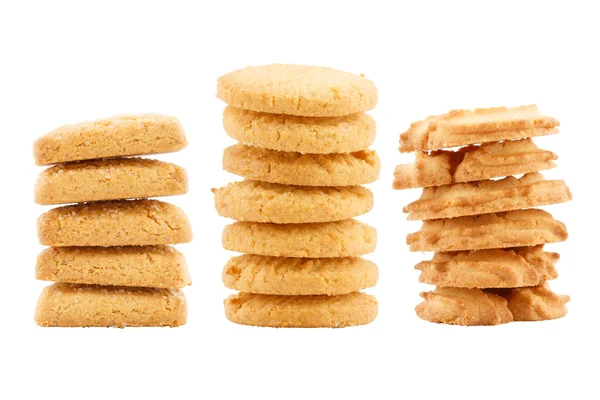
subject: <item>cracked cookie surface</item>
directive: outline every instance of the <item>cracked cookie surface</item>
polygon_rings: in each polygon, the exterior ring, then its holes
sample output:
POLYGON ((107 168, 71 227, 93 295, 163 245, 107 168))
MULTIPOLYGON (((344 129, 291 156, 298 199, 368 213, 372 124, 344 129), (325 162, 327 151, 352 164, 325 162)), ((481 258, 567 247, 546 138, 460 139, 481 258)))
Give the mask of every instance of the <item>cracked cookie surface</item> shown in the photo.
POLYGON ((169 326, 174 327, 184 325, 187 319, 187 309, 186 300, 182 291, 165 289, 122 287, 112 287, 89 285, 77 285, 66 283, 55 283, 43 289, 38 301, 35 313, 35 320, 38 325, 46 327, 118 327, 169 326))
POLYGON ((349 153, 367 149, 374 142, 376 131, 375 120, 367 114, 361 113, 352 114, 344 117, 324 117, 316 118, 264 113, 258 113, 229 106, 224 109, 223 123, 226 133, 243 144, 280 151, 316 154, 349 153))
POLYGON ((223 232, 222 239, 223 247, 228 250, 245 253, 270 256, 285 257, 319 258, 360 256, 374 251, 377 239, 377 234, 374 228, 355 220, 345 220, 336 222, 320 223, 292 224, 282 224, 238 222, 226 226, 223 232))
POLYGON ((187 143, 183 129, 179 121, 174 117, 152 114, 118 116, 70 125, 63 126, 52 131, 36 140, 34 144, 34 156, 36 165, 47 165, 75 161, 126 156, 175 152, 186 147, 187 143))
POLYGON ((373 195, 371 191, 361 186, 335 187, 309 187, 275 184, 259 181, 246 180, 232 183, 220 189, 213 189, 215 206, 219 215, 241 221, 280 223, 300 223, 337 221, 352 218, 368 212, 373 206, 373 195))
POLYGON ((188 218, 182 210, 174 205, 156 200, 140 199, 77 204, 55 208, 41 215, 38 219, 38 237, 42 245, 51 246, 102 246, 156 245, 186 243, 192 240, 192 234, 188 218))
POLYGON ((361 76, 325 67, 287 64, 272 64, 274 65, 252 66, 231 72, 219 78, 217 82, 217 97, 232 106, 242 109, 275 114, 282 114, 313 117, 332 117, 343 116, 372 109, 377 104, 377 91, 373 82, 361 76))
POLYGON ((357 257, 329 258, 324 259, 290 258, 263 256, 246 254, 241 256, 232 257, 223 269, 222 278, 226 287, 248 293, 279 295, 340 295, 358 291, 375 285, 378 279, 378 268, 373 262, 357 257))
POLYGON ((349 294, 334 296, 283 296, 240 293, 229 297, 224 302, 226 317, 231 321, 235 323, 254 326, 311 328, 324 327, 337 328, 368 324, 376 318, 378 311, 378 304, 374 297, 360 292, 354 292, 349 294))
POLYGON ((273 183, 308 186, 352 186, 372 183, 378 178, 380 170, 380 161, 375 151, 368 150, 345 154, 309 154, 282 152, 237 144, 225 149, 223 157, 223 168, 229 172, 249 179, 273 183))
POLYGON ((186 170, 174 164, 149 159, 135 158, 118 158, 114 159, 77 162, 65 164, 59 164, 45 170, 39 175, 35 186, 34 197, 37 204, 47 205, 96 201, 168 196, 183 194, 187 192, 188 184, 186 170))
POLYGON ((41 280, 82 284, 166 288, 178 289, 190 285, 191 281, 183 254, 171 246, 128 246, 124 247, 55 247, 47 248, 38 255, 36 267, 36 279, 41 280))

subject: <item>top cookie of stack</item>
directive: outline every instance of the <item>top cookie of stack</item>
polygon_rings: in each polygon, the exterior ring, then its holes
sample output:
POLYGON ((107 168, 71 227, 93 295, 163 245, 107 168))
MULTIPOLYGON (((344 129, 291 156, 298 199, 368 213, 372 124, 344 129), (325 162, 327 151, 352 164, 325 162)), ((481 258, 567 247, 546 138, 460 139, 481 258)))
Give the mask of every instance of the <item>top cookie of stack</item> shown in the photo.
POLYGON ((179 289, 191 283, 183 255, 169 244, 190 242, 192 235, 189 222, 184 212, 173 204, 144 198, 185 194, 188 186, 186 171, 177 165, 143 158, 131 158, 127 156, 173 152, 183 149, 187 143, 182 127, 176 118, 158 115, 137 115, 116 117, 61 127, 39 138, 33 146, 36 165, 58 164, 43 171, 36 182, 34 200, 41 205, 77 203, 52 209, 38 218, 38 234, 41 244, 51 246, 39 255, 36 270, 37 279, 59 282, 44 289, 39 299, 35 317, 38 324, 44 326, 177 326, 185 323, 187 314, 185 298, 179 289))
POLYGON ((543 244, 562 241, 567 238, 566 226, 544 211, 530 208, 565 202, 571 200, 571 193, 563 180, 547 180, 537 172, 555 167, 556 154, 535 147, 531 137, 555 134, 558 120, 539 114, 536 105, 511 108, 502 107, 470 110, 455 110, 443 115, 432 116, 413 124, 400 137, 400 152, 417 152, 414 163, 396 166, 394 189, 424 188, 421 197, 404 208, 410 220, 424 220, 421 230, 407 236, 411 251, 436 251, 433 259, 418 264, 415 268, 421 271, 420 282, 438 286, 434 291, 421 294, 425 300, 416 308, 418 316, 429 321, 463 325, 493 325, 506 322, 554 319, 565 315, 568 296, 555 295, 548 287, 545 281, 558 277, 554 265, 560 256, 543 250, 543 244), (465 145, 456 151, 441 149, 465 145), (520 178, 510 176, 523 174, 520 178))
POLYGON ((226 249, 249 254, 232 258, 222 271, 225 286, 244 292, 225 300, 226 315, 233 322, 252 325, 283 327, 338 327, 370 323, 377 314, 377 302, 359 290, 375 285, 378 275, 377 266, 359 257, 374 250, 376 238, 374 229, 351 218, 367 213, 373 206, 373 194, 361 185, 373 182, 379 176, 380 164, 376 153, 368 149, 375 137, 375 122, 365 111, 372 109, 377 103, 377 92, 373 83, 363 77, 325 67, 279 64, 244 68, 222 76, 217 83, 217 97, 227 103, 223 116, 223 125, 228 135, 241 142, 226 149, 223 158, 223 169, 248 179, 215 190, 215 205, 219 215, 240 221, 226 227, 223 233, 223 244, 226 249))

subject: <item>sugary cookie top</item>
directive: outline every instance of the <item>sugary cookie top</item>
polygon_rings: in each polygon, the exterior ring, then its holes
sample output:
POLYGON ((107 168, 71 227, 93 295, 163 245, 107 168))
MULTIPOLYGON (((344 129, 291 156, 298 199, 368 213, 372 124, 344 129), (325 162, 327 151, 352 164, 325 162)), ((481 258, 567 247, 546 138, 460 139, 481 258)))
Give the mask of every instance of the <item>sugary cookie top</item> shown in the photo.
POLYGON ((234 107, 252 111, 313 117, 338 117, 369 110, 375 107, 377 100, 377 91, 373 82, 361 76, 325 67, 285 64, 275 64, 260 66, 251 66, 234 71, 219 78, 217 84, 217 97, 234 107))

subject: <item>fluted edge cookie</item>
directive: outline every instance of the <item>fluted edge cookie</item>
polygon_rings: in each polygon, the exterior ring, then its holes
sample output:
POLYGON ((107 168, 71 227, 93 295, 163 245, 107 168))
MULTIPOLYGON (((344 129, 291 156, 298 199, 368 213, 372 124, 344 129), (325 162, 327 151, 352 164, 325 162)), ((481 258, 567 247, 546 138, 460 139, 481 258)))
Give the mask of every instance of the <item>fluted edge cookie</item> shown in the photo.
POLYGON ((34 144, 34 156, 36 165, 47 165, 75 161, 106 158, 163 153, 179 151, 187 146, 187 141, 181 124, 176 118, 168 116, 152 114, 118 116, 70 125, 62 126, 39 138, 34 144))
POLYGON ((508 301, 508 307, 513 315, 515 321, 540 321, 560 318, 566 316, 568 311, 566 305, 570 300, 570 296, 556 294, 550 288, 546 282, 538 286, 509 289, 500 293, 508 301))
POLYGON ((349 294, 334 296, 281 296, 241 293, 231 296, 224 301, 226 317, 231 321, 238 324, 269 327, 308 328, 326 327, 338 328, 368 324, 376 318, 378 311, 378 304, 374 297, 360 292, 355 292, 349 294))
POLYGON ((455 251, 530 246, 567 240, 568 234, 565 225, 561 222, 556 220, 547 212, 537 209, 529 209, 483 215, 424 221, 421 230, 408 235, 406 242, 410 247, 410 251, 455 251))
POLYGON ((352 218, 363 214, 372 209, 374 201, 372 191, 360 186, 336 187, 309 187, 275 184, 259 181, 246 180, 232 183, 220 189, 213 189, 215 206, 219 215, 241 221, 280 223, 301 223, 337 221, 352 218))
POLYGON ((441 287, 486 288, 506 288, 538 285, 547 280, 554 279, 558 276, 555 265, 559 258, 559 254, 543 251, 543 246, 536 246, 532 247, 520 247, 512 249, 499 249, 442 253, 436 253, 431 260, 419 262, 414 268, 421 271, 419 278, 420 282, 441 287))
POLYGON ((280 151, 318 154, 349 153, 367 149, 373 143, 376 133, 376 127, 374 119, 366 113, 357 113, 342 117, 322 117, 318 118, 264 113, 259 113, 229 106, 224 109, 223 123, 226 133, 243 144, 280 151))
POLYGON ((186 214, 179 208, 174 205, 156 200, 140 199, 142 200, 126 200, 79 204, 55 208, 41 215, 38 219, 38 237, 42 245, 51 246, 99 246, 103 247, 114 246, 147 245, 154 245, 186 243, 192 240, 192 234, 190 224, 186 214))
POLYGON ((222 237, 223 247, 228 250, 245 253, 281 257, 323 258, 336 257, 351 257, 363 255, 374 251, 377 239, 377 234, 375 229, 365 224, 355 220, 345 220, 336 222, 320 223, 292 224, 280 224, 241 222, 236 222, 225 227, 222 237))
POLYGON ((38 255, 36 267, 36 278, 40 280, 95 285, 129 286, 179 289, 191 284, 188 268, 183 254, 171 246, 129 246, 125 247, 55 247, 47 248, 38 255))
POLYGON ((422 187, 438 186, 464 182, 479 181, 499 177, 536 172, 556 168, 554 161, 559 157, 552 152, 538 148, 530 138, 521 140, 487 143, 480 146, 470 146, 462 148, 457 151, 436 151, 429 154, 421 152, 416 154, 414 163, 398 165, 395 169, 393 187, 397 190, 422 187))
POLYGON ((502 107, 476 109, 472 110, 453 110, 446 114, 428 117, 424 120, 413 123, 407 131, 400 135, 400 152, 406 152, 438 150, 444 148, 507 140, 519 139, 559 133, 555 128, 559 126, 559 122, 553 118, 541 115, 535 105, 510 108, 502 107))
POLYGON ((422 220, 458 217, 522 209, 566 202, 572 199, 571 193, 564 181, 560 180, 547 181, 540 173, 530 173, 518 178, 510 176, 500 180, 489 180, 424 188, 421 197, 408 205, 402 210, 408 214, 408 220, 422 220))
POLYGON ((308 186, 352 186, 372 183, 378 178, 380 170, 380 161, 375 151, 368 150, 345 154, 309 154, 282 152, 237 144, 225 149, 223 157, 223 169, 229 172, 249 179, 273 183, 308 186))
POLYGON ((375 107, 377 100, 377 91, 373 82, 361 76, 325 67, 285 64, 272 64, 274 65, 252 66, 231 72, 219 78, 217 82, 217 97, 232 106, 242 109, 275 114, 284 114, 311 117, 337 117, 370 110, 375 107))
POLYGON ((85 161, 56 165, 43 171, 39 176, 35 185, 34 198, 37 204, 48 205, 94 201, 129 199, 136 198, 168 196, 183 194, 187 192, 188 185, 187 174, 184 169, 174 164, 149 159, 135 158, 118 158, 105 160, 85 161))
POLYGON ((185 324, 187 319, 187 306, 183 292, 167 289, 120 287, 111 287, 88 285, 75 285, 67 283, 56 283, 43 289, 38 301, 35 313, 35 322, 39 325, 45 327, 153 327, 164 326, 177 327, 185 324))
POLYGON ((414 309, 421 319, 431 322, 465 326, 496 325, 514 321, 505 299, 498 295, 477 289, 455 288, 437 288, 433 291, 420 293, 424 300, 414 309))
POLYGON ((223 269, 222 277, 224 285, 229 288, 248 293, 276 295, 340 295, 358 291, 375 285, 378 279, 378 268, 373 262, 356 257, 316 259, 272 257, 245 254, 241 256, 232 257, 223 269))

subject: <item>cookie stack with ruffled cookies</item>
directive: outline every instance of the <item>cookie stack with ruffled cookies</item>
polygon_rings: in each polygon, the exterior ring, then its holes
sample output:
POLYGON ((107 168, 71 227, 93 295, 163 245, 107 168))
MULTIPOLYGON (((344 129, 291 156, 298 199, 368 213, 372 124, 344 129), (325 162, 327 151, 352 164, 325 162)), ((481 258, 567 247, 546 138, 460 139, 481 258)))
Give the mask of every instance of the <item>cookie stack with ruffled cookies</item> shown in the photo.
POLYGON ((377 102, 377 92, 372 82, 362 77, 328 68, 293 65, 269 65, 243 68, 218 79, 217 97, 229 104, 224 110, 223 123, 227 134, 241 143, 226 148, 223 158, 223 169, 247 179, 213 190, 218 214, 238 221, 225 228, 222 239, 225 249, 247 254, 231 258, 222 272, 225 286, 242 292, 224 300, 227 319, 240 324, 277 327, 339 327, 367 324, 377 316, 377 301, 360 290, 376 285, 378 270, 375 264, 360 257, 375 250, 376 230, 354 218, 369 211, 373 205, 373 194, 362 186, 378 179, 380 164, 376 153, 368 149, 375 137, 375 122, 365 111, 372 109, 377 102))
POLYGON ((547 180, 538 172, 554 168, 555 153, 537 148, 530 137, 557 134, 558 121, 540 114, 535 106, 452 111, 414 123, 400 138, 400 152, 417 152, 414 163, 396 166, 394 189, 424 188, 421 197, 404 208, 409 220, 423 220, 422 229, 407 236, 411 251, 435 251, 431 260, 421 262, 415 268, 421 271, 420 282, 437 286, 435 290, 420 295, 425 299, 416 309, 418 317, 433 322, 461 325, 493 325, 514 321, 536 321, 559 318, 567 314, 565 305, 569 298, 552 292, 545 281, 557 278, 555 265, 560 255, 544 250, 544 244, 567 240, 566 226, 543 210, 532 208, 570 201, 571 193, 563 180, 547 180), (455 152, 446 148, 459 147, 455 152))
POLYGON ((59 282, 45 288, 38 301, 34 320, 41 326, 77 327, 176 326, 185 324, 187 317, 186 301, 181 289, 191 283, 184 256, 170 244, 190 242, 192 235, 189 222, 184 212, 173 204, 145 198, 184 194, 188 190, 186 170, 176 165, 144 158, 132 158, 128 156, 174 152, 183 149, 187 143, 181 124, 175 118, 157 115, 138 115, 117 117, 61 127, 38 139, 33 147, 36 164, 42 166, 56 164, 41 173, 35 187, 35 202, 42 205, 75 204, 54 208, 38 218, 38 236, 42 245, 51 246, 37 257, 36 279, 59 282))

